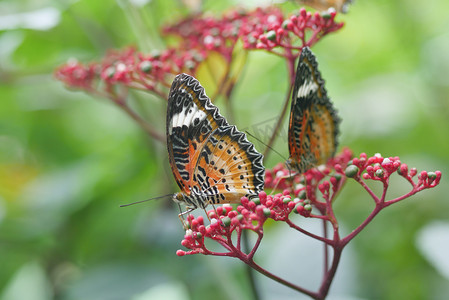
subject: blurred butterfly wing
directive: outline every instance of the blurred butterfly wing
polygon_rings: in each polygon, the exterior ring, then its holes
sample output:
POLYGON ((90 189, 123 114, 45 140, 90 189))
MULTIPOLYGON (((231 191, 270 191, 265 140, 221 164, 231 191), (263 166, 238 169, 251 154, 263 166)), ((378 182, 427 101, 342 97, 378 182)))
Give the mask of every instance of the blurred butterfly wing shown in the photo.
POLYGON ((207 195, 207 200, 211 203, 238 203, 243 196, 251 197, 263 190, 264 182, 265 169, 262 163, 263 156, 255 150, 254 145, 248 141, 245 134, 237 130, 235 126, 224 126, 217 129, 210 135, 201 152, 194 173, 194 179, 198 182, 201 192, 207 195))
POLYGON ((291 160, 296 163, 298 171, 302 173, 313 167, 327 162, 328 159, 334 155, 337 145, 338 125, 340 120, 328 97, 324 86, 324 82, 319 71, 317 62, 312 52, 307 47, 303 49, 299 59, 292 99, 289 126, 288 140, 290 156, 291 160))
POLYGON ((218 108, 211 104, 210 100, 205 93, 204 89, 196 79, 186 74, 181 74, 176 76, 173 82, 169 93, 166 123, 166 132, 169 161, 176 181, 181 190, 186 194, 190 194, 190 187, 194 184, 193 171, 196 165, 200 151, 211 133, 218 128, 224 126, 228 125, 224 117, 219 114, 218 108))

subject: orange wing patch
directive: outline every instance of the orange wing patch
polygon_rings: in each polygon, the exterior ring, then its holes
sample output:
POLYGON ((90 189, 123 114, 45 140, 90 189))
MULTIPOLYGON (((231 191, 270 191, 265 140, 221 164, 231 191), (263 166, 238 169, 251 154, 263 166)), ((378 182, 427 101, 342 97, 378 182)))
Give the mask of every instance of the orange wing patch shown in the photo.
POLYGON ((263 174, 260 167, 262 163, 262 156, 256 152, 253 145, 246 139, 245 135, 237 130, 235 126, 227 126, 218 129, 210 136, 201 153, 194 174, 194 179, 203 193, 208 196, 208 201, 212 203, 232 203, 239 202, 242 196, 249 196, 254 195, 263 189, 263 174))

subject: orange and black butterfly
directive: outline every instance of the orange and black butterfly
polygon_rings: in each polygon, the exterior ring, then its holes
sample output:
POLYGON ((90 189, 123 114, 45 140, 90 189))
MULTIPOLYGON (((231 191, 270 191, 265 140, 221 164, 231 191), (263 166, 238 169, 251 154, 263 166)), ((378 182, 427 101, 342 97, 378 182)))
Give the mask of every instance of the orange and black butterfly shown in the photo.
POLYGON ((166 123, 166 131, 169 160, 176 182, 182 191, 173 195, 173 199, 177 202, 184 203, 189 209, 204 208, 209 204, 226 203, 238 203, 243 196, 251 197, 256 196, 264 187, 265 168, 262 163, 263 157, 247 139, 246 135, 238 130, 235 126, 229 125, 224 117, 220 115, 218 108, 214 106, 206 95, 204 89, 194 77, 186 74, 180 74, 174 79, 169 93, 166 123))
POLYGON ((315 56, 308 47, 304 47, 300 56, 296 73, 295 85, 293 90, 290 115, 288 137, 288 141, 290 156, 287 162, 292 168, 300 173, 302 173, 316 166, 326 163, 335 153, 337 145, 337 136, 339 132, 338 128, 340 120, 328 96, 324 86, 324 82, 318 69, 318 65, 315 56))
POLYGON ((314 8, 318 10, 324 11, 330 9, 328 8, 333 8, 337 11, 345 13, 349 10, 349 5, 354 1, 352 0, 300 0, 297 2, 299 2, 314 8))

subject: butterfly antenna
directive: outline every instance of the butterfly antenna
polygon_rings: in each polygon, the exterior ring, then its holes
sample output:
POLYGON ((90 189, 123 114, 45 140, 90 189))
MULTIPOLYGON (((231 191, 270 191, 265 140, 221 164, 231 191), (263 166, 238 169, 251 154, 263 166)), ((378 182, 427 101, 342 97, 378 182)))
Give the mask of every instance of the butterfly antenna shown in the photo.
POLYGON ((173 194, 168 194, 166 195, 160 196, 148 199, 135 202, 127 204, 120 205, 120 207, 124 207, 145 202, 152 200, 154 200, 167 197, 169 196, 173 196, 173 194))
POLYGON ((283 158, 285 162, 288 159, 286 158, 279 152, 272 147, 268 145, 252 134, 248 131, 245 131, 246 133, 247 134, 255 139, 265 146, 270 149, 276 153, 282 158, 283 158))

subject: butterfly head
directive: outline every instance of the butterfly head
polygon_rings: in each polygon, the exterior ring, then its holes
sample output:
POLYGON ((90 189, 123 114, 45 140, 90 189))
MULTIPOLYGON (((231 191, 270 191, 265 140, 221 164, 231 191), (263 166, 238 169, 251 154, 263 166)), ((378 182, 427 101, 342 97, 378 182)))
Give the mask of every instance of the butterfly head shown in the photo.
POLYGON ((190 194, 187 194, 183 192, 174 193, 172 198, 174 202, 179 203, 181 203, 190 209, 195 209, 199 207, 203 207, 207 206, 207 203, 205 198, 204 195, 200 194, 196 191, 194 189, 190 189, 190 194))
POLYGON ((288 170, 289 169, 291 171, 299 170, 300 167, 297 161, 298 160, 296 160, 291 157, 286 160, 285 164, 288 170))
POLYGON ((185 203, 185 197, 184 193, 180 192, 173 194, 173 198, 172 199, 177 203, 185 203))

